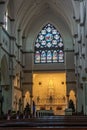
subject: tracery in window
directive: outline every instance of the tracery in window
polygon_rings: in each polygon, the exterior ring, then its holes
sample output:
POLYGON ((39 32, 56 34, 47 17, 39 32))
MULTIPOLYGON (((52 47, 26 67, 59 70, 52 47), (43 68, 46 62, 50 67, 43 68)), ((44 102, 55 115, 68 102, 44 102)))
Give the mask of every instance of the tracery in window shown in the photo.
POLYGON ((49 23, 44 27, 42 29, 39 33, 36 39, 35 46, 34 62, 38 64, 39 63, 63 63, 64 61, 64 46, 62 38, 60 34, 57 30, 52 24, 49 23))

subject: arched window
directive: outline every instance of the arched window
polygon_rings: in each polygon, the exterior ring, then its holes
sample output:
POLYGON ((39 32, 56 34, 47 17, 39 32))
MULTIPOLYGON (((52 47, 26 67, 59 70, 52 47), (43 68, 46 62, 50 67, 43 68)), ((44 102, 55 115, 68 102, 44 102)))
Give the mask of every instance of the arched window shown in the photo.
POLYGON ((64 47, 62 38, 60 34, 52 24, 48 23, 45 27, 43 27, 41 31, 39 33, 36 39, 35 46, 34 62, 37 63, 63 63, 64 61, 64 47))
POLYGON ((4 23, 3 27, 7 30, 8 30, 8 9, 5 13, 4 18, 4 23))

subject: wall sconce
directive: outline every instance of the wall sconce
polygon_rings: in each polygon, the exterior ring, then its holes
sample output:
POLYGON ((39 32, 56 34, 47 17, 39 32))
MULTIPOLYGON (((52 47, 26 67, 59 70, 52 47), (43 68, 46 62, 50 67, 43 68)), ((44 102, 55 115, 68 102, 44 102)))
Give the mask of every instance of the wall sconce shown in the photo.
POLYGON ((62 80, 61 84, 63 85, 64 83, 62 80))
POLYGON ((43 83, 39 82, 39 86, 40 85, 43 83))

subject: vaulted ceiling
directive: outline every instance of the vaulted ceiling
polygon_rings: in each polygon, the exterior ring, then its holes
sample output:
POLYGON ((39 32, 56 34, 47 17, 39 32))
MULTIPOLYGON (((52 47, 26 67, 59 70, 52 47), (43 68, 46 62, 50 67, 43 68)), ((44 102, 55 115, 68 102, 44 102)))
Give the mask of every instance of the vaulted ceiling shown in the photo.
POLYGON ((64 21, 68 28, 71 28, 71 26, 73 23, 73 0, 13 0, 13 3, 12 0, 10 0, 13 5, 14 3, 14 10, 15 14, 14 14, 16 21, 15 23, 16 27, 21 29, 27 33, 28 33, 29 29, 30 29, 31 25, 37 22, 37 23, 41 20, 45 21, 45 19, 50 20, 56 19, 61 22, 62 21, 64 21))
POLYGON ((75 5, 74 2, 76 1, 72 0, 7 0, 10 4, 10 8, 14 10, 14 11, 11 15, 12 18, 14 15, 15 23, 14 30, 22 29, 21 30, 21 35, 24 36, 28 37, 28 36, 32 31, 33 29, 33 33, 36 29, 37 31, 37 33, 43 26, 44 25, 48 22, 49 22, 53 23, 55 27, 58 27, 59 32, 61 29, 61 33, 65 31, 65 33, 66 35, 68 31, 68 34, 72 35, 73 33, 73 28, 74 22, 73 18, 74 6, 75 5))

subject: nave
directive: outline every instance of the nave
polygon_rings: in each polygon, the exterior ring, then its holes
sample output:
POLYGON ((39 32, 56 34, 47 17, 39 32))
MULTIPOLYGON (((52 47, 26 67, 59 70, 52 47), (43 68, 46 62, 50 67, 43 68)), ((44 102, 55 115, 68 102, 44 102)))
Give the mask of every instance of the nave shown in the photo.
MULTIPOLYGON (((56 128, 62 121, 63 125, 68 124, 75 123, 74 119, 77 119, 76 125, 77 124, 86 126, 86 122, 85 116, 81 117, 79 116, 74 118, 70 116, 70 120, 66 120, 63 115, 66 115, 66 110, 71 109, 75 114, 80 113, 83 115, 87 115, 87 0, 18 0, 0 0, 0 119, 3 115, 7 115, 9 111, 13 113, 24 113, 28 103, 29 109, 28 111, 31 116, 35 112, 44 110, 48 112, 53 111, 53 115, 60 115, 62 116, 52 116, 52 115, 45 120, 42 117, 39 121, 38 117, 33 120, 33 125, 47 127, 54 127, 54 124, 50 123, 50 121, 56 123, 56 128), (60 119, 54 119, 58 117, 60 119), (81 121, 78 121, 79 119, 80 117, 81 121), (38 124, 35 123, 38 122, 38 124)), ((0 122, 7 127, 7 122, 12 123, 13 121, 15 126, 22 124, 20 123, 26 124, 25 120, 17 121, 19 120, 9 120, 11 121, 0 122)), ((31 119, 27 121, 29 127, 31 119)))

